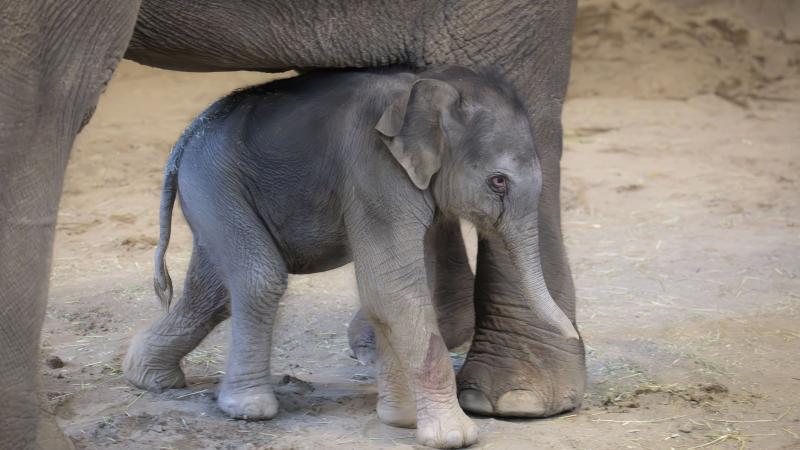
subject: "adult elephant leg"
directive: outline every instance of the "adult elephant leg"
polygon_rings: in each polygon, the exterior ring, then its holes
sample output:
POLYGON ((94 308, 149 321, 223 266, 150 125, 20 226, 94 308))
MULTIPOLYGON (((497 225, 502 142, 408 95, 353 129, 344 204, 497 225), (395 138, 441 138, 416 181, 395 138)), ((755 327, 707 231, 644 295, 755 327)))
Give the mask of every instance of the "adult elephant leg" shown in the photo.
POLYGON ((139 388, 156 392, 185 386, 185 377, 180 365, 180 360, 191 351, 221 322, 231 316, 228 307, 229 295, 220 277, 202 247, 195 240, 193 252, 185 280, 182 298, 170 310, 165 316, 159 319, 133 339, 123 363, 123 370, 126 379, 139 388))
MULTIPOLYGON (((582 341, 568 340, 554 333, 537 317, 532 314, 521 290, 519 276, 502 242, 494 239, 482 239, 479 243, 475 293, 476 327, 472 345, 464 365, 458 375, 460 404, 468 411, 486 415, 539 417, 551 415, 578 407, 582 399, 585 373, 582 341)), ((574 323, 574 313, 559 304, 574 323)))
POLYGON ((39 343, 47 296, 54 229, 65 167, 74 138, 91 113, 103 88, 124 51, 133 29, 139 2, 62 0, 42 1, 31 0, 23 2, 0 2, 0 103, 0 380, 0 449, 69 448, 72 444, 52 426, 52 420, 42 420, 37 399, 39 343))
MULTIPOLYGON (((426 245, 430 276, 434 283, 432 300, 436 309, 438 326, 448 349, 456 348, 468 342, 472 336, 475 322, 473 299, 474 276, 470 268, 465 246, 458 221, 441 221, 433 225, 428 233, 426 245)), ((375 332, 362 307, 352 319, 348 328, 348 336, 351 350, 356 358, 365 365, 375 362, 376 340, 375 332)))
MULTIPOLYGON (((582 401, 586 374, 583 340, 566 342, 559 336, 546 332, 547 327, 526 308, 524 297, 515 287, 518 283, 506 250, 500 242, 484 240, 479 243, 475 293, 476 328, 472 346, 464 365, 458 376, 460 403, 465 410, 488 415, 541 417, 552 415, 578 407, 582 401)), ((575 294, 560 227, 559 180, 559 159, 540 150, 545 180, 539 206, 539 229, 542 266, 546 283, 551 296, 575 325, 575 294)), ((560 121, 558 116, 551 116, 551 129, 536 136, 540 149, 560 150, 560 121)))
MULTIPOLYGON (((509 264, 507 253, 502 245, 489 239, 480 243, 476 279, 476 330, 471 350, 458 377, 461 406, 470 411, 500 416, 548 416, 580 406, 585 384, 585 361, 582 341, 569 343, 544 331, 547 327, 523 307, 523 298, 513 288, 514 274, 505 270, 509 264)), ((575 292, 561 232, 560 209, 560 161, 562 149, 561 111, 569 77, 571 38, 576 6, 574 1, 545 0, 525 8, 526 15, 513 13, 520 20, 511 22, 505 32, 516 35, 512 45, 500 46, 491 42, 497 36, 470 41, 471 46, 486 46, 490 56, 478 63, 499 69, 515 85, 531 115, 537 152, 542 164, 543 186, 538 213, 541 258, 545 281, 552 297, 571 320, 575 323, 575 292)))

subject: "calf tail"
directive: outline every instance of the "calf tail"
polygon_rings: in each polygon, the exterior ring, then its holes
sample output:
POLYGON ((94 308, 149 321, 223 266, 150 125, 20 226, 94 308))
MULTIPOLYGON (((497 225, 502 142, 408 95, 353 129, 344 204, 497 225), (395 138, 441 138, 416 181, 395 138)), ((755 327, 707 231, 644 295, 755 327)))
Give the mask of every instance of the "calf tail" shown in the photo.
POLYGON ((182 147, 180 143, 173 149, 164 172, 164 178, 160 206, 160 232, 155 255, 154 289, 163 308, 168 312, 173 296, 173 285, 166 264, 165 257, 171 234, 171 223, 174 204, 178 189, 177 180, 179 160, 182 152, 182 147))
POLYGON ((171 234, 171 223, 174 204, 178 191, 178 172, 184 150, 192 144, 193 139, 203 135, 205 126, 226 112, 225 106, 232 94, 216 102, 196 118, 183 133, 174 146, 166 164, 160 206, 160 232, 155 255, 154 289, 165 311, 169 311, 173 295, 173 285, 166 264, 165 257, 171 234))

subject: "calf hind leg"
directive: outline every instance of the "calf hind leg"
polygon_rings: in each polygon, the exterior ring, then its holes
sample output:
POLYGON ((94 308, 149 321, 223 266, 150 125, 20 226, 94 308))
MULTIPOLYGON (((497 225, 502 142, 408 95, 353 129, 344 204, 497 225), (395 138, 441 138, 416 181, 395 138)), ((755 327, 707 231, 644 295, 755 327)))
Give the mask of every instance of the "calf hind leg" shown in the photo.
POLYGON ((182 297, 167 314, 156 321, 133 339, 123 364, 124 375, 126 379, 137 387, 150 391, 160 392, 167 389, 185 387, 185 377, 180 365, 181 359, 199 344, 213 328, 229 316, 228 303, 229 295, 215 269, 208 259, 203 249, 195 244, 185 281, 182 297))

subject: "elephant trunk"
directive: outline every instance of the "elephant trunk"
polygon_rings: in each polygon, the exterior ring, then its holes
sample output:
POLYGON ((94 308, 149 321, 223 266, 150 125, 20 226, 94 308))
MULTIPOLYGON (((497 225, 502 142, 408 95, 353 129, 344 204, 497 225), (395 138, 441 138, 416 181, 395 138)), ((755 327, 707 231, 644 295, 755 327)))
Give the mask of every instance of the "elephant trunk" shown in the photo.
POLYGON ((516 224, 508 226, 501 233, 513 266, 517 269, 519 276, 520 290, 533 313, 550 326, 551 330, 568 339, 579 339, 579 335, 572 322, 550 295, 544 279, 539 248, 538 226, 536 218, 528 217, 524 220, 515 220, 516 224))

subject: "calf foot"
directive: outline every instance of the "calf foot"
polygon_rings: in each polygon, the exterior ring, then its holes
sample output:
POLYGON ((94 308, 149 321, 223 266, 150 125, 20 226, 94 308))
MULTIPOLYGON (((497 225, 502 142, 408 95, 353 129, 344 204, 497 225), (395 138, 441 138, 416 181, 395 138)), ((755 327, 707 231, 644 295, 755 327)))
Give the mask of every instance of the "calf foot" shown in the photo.
POLYGON ((160 392, 173 388, 181 388, 186 386, 185 377, 179 363, 180 357, 175 355, 175 350, 163 345, 159 345, 158 340, 146 332, 135 336, 131 343, 122 365, 124 377, 128 382, 141 389, 154 392, 160 392))
POLYGON ((248 420, 267 420, 272 418, 277 414, 279 405, 273 390, 270 386, 262 386, 250 388, 242 390, 234 390, 223 386, 218 394, 217 403, 220 409, 227 415, 232 418, 248 420))
POLYGON ((455 407, 444 411, 437 411, 421 414, 418 419, 417 430, 417 440, 420 444, 436 448, 461 448, 470 446, 478 441, 478 429, 474 422, 459 408, 455 407))

